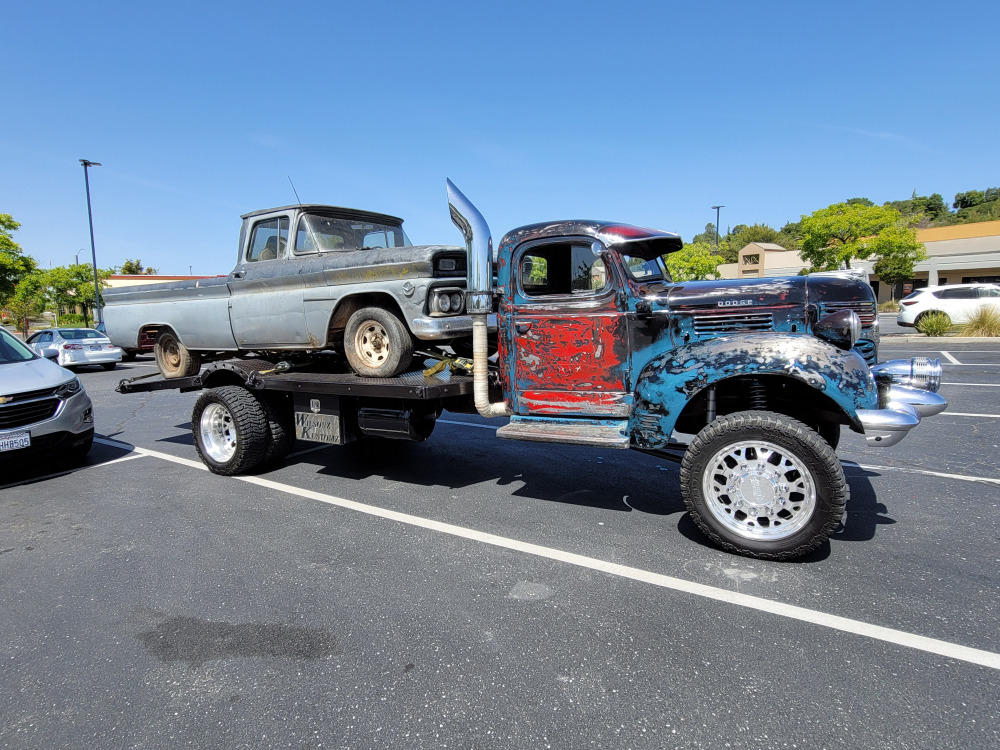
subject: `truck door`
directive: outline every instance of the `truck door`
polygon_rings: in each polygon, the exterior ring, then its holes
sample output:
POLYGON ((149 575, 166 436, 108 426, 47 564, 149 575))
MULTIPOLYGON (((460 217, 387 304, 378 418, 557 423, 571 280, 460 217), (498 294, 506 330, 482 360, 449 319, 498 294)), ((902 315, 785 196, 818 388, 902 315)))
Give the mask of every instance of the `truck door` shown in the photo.
POLYGON ((233 334, 239 347, 245 349, 274 347, 279 348, 308 345, 303 302, 303 277, 289 260, 289 217, 264 218, 250 227, 250 236, 242 262, 231 273, 228 282, 230 293, 230 316, 233 334))
POLYGON ((511 346, 510 375, 516 413, 523 415, 614 418, 627 416, 630 407, 628 345, 625 311, 612 274, 604 259, 596 254, 589 239, 570 241, 562 239, 529 245, 515 253, 511 282, 513 287, 512 302, 501 319, 511 346))

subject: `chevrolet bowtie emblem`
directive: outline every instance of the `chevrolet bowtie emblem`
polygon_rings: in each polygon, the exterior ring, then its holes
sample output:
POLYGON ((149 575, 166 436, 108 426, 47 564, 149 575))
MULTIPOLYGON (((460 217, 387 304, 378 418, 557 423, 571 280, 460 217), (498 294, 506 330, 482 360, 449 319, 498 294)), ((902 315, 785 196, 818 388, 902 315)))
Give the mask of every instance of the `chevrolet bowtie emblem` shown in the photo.
POLYGON ((0 396, 0 404, 5 404, 9 402, 14 400, 13 396, 9 397, 5 396, 0 396))

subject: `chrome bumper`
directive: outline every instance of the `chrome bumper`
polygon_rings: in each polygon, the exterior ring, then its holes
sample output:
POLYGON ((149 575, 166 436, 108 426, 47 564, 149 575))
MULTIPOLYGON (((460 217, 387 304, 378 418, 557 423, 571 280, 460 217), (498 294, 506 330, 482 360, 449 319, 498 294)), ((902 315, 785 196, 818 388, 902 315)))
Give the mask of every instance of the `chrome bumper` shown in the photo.
MULTIPOLYGON (((420 317, 413 319, 409 324, 415 338, 422 340, 444 340, 472 335, 472 319, 470 315, 459 315, 447 317, 420 317)), ((489 314, 488 319, 488 329, 491 333, 497 330, 497 319, 495 314, 489 314)))
MULTIPOLYGON (((875 410, 859 410, 858 416, 862 424, 868 445, 874 447, 889 447, 901 441, 909 431, 918 425, 922 418, 939 414, 947 408, 947 401, 936 392, 898 383, 905 377, 912 383, 912 375, 902 375, 909 368, 876 366, 873 370, 878 380, 879 400, 886 407, 875 410), (901 375, 898 380, 889 376, 887 370, 896 369, 901 375)), ((886 365, 896 363, 908 363, 908 360, 896 360, 886 365)), ((938 374, 936 382, 931 381, 935 387, 941 378, 938 374)))

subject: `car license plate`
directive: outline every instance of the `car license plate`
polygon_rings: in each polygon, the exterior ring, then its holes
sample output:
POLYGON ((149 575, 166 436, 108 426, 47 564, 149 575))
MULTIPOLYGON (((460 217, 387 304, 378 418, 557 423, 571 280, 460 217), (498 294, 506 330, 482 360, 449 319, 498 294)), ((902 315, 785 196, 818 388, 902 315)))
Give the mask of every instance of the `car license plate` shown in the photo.
POLYGON ((103 347, 99 345, 90 345, 90 349, 96 351, 100 351, 103 347))
POLYGON ((0 435, 0 452, 10 451, 30 447, 30 432, 19 432, 0 435))

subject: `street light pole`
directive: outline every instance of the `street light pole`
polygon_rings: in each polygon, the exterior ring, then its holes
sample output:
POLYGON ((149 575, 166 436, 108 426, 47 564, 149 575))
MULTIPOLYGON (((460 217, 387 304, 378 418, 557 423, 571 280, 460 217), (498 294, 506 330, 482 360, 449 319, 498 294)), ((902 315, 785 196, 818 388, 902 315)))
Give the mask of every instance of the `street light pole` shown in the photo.
POLYGON ((718 251, 719 245, 719 223, 720 209, 726 205, 715 205, 710 208, 716 210, 717 214, 715 229, 715 246, 718 251))
POLYGON ((95 314, 98 324, 103 322, 101 311, 98 273, 96 259, 96 252, 93 227, 91 201, 89 187, 89 181, 88 168, 91 167, 101 166, 101 164, 84 159, 79 159, 84 169, 88 208, 88 214, 92 252, 92 259, 94 276, 95 296, 95 314))

